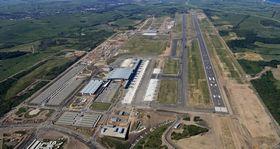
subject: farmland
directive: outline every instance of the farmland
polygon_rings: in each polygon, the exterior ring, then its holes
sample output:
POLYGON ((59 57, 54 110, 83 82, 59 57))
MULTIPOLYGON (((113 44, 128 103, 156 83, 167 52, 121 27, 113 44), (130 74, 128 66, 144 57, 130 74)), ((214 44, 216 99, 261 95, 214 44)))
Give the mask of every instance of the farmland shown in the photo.
MULTIPOLYGON (((176 3, 172 4, 160 4, 154 6, 152 2, 144 6, 140 4, 119 4, 115 2, 84 1, 87 7, 81 6, 82 1, 56 2, 51 2, 39 1, 33 2, 40 8, 40 12, 29 3, 18 1, 14 3, 8 2, 4 5, 0 4, 1 12, 7 12, 10 14, 1 14, 0 29, 0 82, 0 114, 1 116, 12 108, 26 99, 57 76, 75 62, 83 56, 67 57, 75 52, 84 51, 88 52, 93 49, 110 36, 117 32, 122 32, 123 30, 132 29, 151 14, 153 14, 158 17, 174 14, 177 10, 183 8, 176 3), (114 5, 107 6, 109 3, 114 5)), ((155 53, 161 52, 166 43, 165 38, 161 38, 152 40, 141 38, 133 38, 131 42, 132 43, 131 52, 138 53, 143 51, 155 53), (141 45, 137 45, 139 40, 145 40, 141 49, 141 45)))

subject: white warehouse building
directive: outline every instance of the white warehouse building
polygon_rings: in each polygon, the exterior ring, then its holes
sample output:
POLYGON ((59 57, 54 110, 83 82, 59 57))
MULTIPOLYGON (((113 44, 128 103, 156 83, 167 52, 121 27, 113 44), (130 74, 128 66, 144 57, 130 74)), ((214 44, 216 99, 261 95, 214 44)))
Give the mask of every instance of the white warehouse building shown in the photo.
POLYGON ((98 90, 101 86, 103 82, 102 80, 94 79, 95 80, 90 80, 90 82, 79 92, 83 95, 94 95, 98 90))

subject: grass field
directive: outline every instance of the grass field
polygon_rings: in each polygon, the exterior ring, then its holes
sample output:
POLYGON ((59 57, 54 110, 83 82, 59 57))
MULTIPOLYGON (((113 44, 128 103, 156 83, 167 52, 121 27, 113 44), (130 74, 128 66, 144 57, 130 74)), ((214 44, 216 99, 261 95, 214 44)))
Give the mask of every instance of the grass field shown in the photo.
POLYGON ((127 50, 130 52, 128 53, 143 55, 151 55, 149 54, 156 55, 161 54, 163 50, 165 50, 167 43, 167 37, 161 36, 162 37, 155 36, 157 37, 151 37, 138 35, 133 37, 124 45, 123 49, 127 50))
POLYGON ((189 90, 189 94, 190 98, 189 102, 191 105, 198 106, 208 106, 211 104, 210 100, 210 96, 209 92, 206 78, 205 73, 203 68, 203 64, 201 59, 200 52, 197 40, 194 40, 190 49, 188 52, 189 52, 188 57, 189 55, 188 62, 188 66, 189 70, 188 72, 189 90))
POLYGON ((160 87, 158 97, 159 102, 163 104, 175 104, 177 102, 178 96, 178 84, 177 80, 161 80, 160 85, 160 87))
POLYGON ((136 144, 134 148, 137 149, 149 148, 152 149, 152 148, 154 149, 167 148, 166 146, 162 146, 162 142, 161 138, 164 131, 170 126, 166 124, 167 125, 163 125, 157 128, 145 137, 143 138, 136 144))
POLYGON ((102 137, 100 140, 101 144, 108 148, 121 149, 129 149, 130 146, 129 142, 119 139, 110 137, 102 137))
POLYGON ((94 101, 90 108, 93 110, 101 111, 105 111, 109 109, 111 105, 110 103, 95 102, 94 101))
POLYGON ((165 62, 164 69, 163 68, 163 73, 168 74, 178 74, 179 72, 179 60, 169 59, 168 58, 165 62))
POLYGON ((54 57, 54 53, 43 53, 43 52, 41 53, 29 54, 19 57, 5 60, 1 61, 0 62, 0 69, 1 73, 0 76, 0 80, 6 79, 8 77, 18 72, 26 69, 26 68, 31 66, 40 61, 45 59, 47 57, 53 55, 54 57))
POLYGON ((176 23, 174 29, 173 27, 173 32, 175 32, 179 38, 180 37, 182 36, 182 14, 177 13, 175 16, 176 18, 176 23))

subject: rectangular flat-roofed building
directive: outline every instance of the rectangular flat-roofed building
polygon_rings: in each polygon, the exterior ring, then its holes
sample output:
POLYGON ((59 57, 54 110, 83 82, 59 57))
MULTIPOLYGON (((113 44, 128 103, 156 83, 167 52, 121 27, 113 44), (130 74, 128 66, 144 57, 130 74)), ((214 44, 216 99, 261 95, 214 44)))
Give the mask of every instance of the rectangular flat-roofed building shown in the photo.
POLYGON ((104 81, 100 80, 94 79, 96 80, 92 80, 79 92, 83 95, 94 95, 98 90, 101 86, 103 82, 104 81))
POLYGON ((125 139, 127 137, 128 129, 127 127, 110 126, 104 126, 101 130, 101 134, 105 136, 109 136, 114 137, 121 138, 125 139))
POLYGON ((56 124, 61 125, 67 125, 79 127, 87 127, 91 128, 95 127, 95 126, 100 119, 102 115, 101 114, 93 113, 86 113, 70 112, 66 111, 68 112, 64 112, 57 121, 56 124))
POLYGON ((115 69, 109 73, 108 78, 110 80, 129 80, 133 72, 133 69, 131 68, 117 68, 115 69))

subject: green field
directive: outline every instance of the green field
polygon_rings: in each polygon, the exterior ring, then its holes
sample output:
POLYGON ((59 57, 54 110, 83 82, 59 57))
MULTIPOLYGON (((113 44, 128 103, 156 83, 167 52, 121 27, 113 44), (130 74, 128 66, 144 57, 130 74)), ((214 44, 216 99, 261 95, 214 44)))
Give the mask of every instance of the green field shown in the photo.
POLYGON ((169 59, 165 61, 164 70, 163 68, 163 73, 168 74, 175 74, 175 75, 179 73, 179 60, 169 59))
POLYGON ((109 109, 111 105, 110 103, 95 102, 94 101, 90 108, 93 110, 101 111, 105 111, 109 109))
POLYGON ((128 141, 125 141, 121 139, 110 137, 102 137, 100 140, 100 142, 103 146, 104 144, 104 147, 108 148, 121 149, 129 149, 130 145, 128 141))
POLYGON ((190 92, 189 93, 190 99, 189 103, 192 105, 197 106, 207 106, 211 104, 210 100, 210 96, 209 92, 206 78, 202 62, 199 48, 197 40, 194 40, 190 49, 188 55, 189 56, 188 61, 188 67, 189 69, 188 74, 189 88, 190 92))
POLYGON ((154 149, 167 148, 166 146, 162 146, 162 141, 161 139, 164 132, 169 126, 169 125, 165 124, 167 125, 163 125, 157 128, 151 132, 146 136, 139 141, 135 146, 134 148, 136 149, 140 149, 147 148, 154 149))
POLYGON ((161 54, 163 50, 165 50, 167 43, 167 37, 151 37, 145 36, 137 35, 128 40, 130 41, 128 41, 124 46, 123 49, 128 50, 129 52, 129 53, 141 55, 151 55, 149 54, 156 55, 161 54))
POLYGON ((161 80, 160 85, 159 91, 158 98, 159 103, 166 104, 175 104, 177 102, 178 96, 178 84, 177 80, 161 80))

